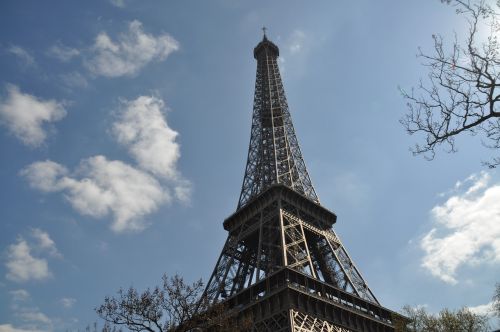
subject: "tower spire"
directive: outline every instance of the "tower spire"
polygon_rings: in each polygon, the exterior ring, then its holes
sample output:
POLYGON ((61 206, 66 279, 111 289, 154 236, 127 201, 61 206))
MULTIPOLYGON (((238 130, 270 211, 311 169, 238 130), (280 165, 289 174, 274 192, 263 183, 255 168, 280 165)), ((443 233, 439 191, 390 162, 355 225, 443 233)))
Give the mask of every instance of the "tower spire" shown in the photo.
POLYGON ((254 57, 257 61, 257 68, 250 143, 245 173, 238 205, 238 210, 269 187, 275 184, 282 184, 289 187, 295 191, 315 202, 320 203, 311 181, 305 165, 292 122, 279 70, 277 59, 279 55, 279 48, 273 43, 267 39, 265 26, 263 28, 264 38, 254 49, 254 57))

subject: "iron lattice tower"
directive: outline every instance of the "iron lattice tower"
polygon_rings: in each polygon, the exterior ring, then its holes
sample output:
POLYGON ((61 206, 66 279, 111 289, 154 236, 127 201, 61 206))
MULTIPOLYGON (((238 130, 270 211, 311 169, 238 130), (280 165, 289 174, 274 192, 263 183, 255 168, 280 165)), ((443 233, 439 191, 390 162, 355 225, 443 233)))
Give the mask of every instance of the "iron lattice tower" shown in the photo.
POLYGON ((254 56, 257 61, 257 70, 249 151, 242 188, 236 212, 224 221, 224 228, 229 234, 203 296, 211 304, 225 302, 236 314, 250 314, 253 322, 252 331, 292 331, 296 332, 317 331, 339 332, 358 331, 394 331, 394 320, 397 314, 381 306, 356 267, 332 227, 337 218, 335 214, 321 206, 307 171, 295 133, 287 103, 277 61, 279 50, 275 44, 268 40, 264 32, 264 39, 254 48, 254 56))
POLYGON ((254 56, 257 60, 257 70, 250 142, 247 163, 242 188, 238 205, 238 209, 244 206, 251 198, 255 197, 273 184, 284 184, 315 202, 320 203, 307 171, 293 127, 278 66, 277 59, 279 52, 277 46, 270 42, 264 34, 264 40, 254 49, 254 56))

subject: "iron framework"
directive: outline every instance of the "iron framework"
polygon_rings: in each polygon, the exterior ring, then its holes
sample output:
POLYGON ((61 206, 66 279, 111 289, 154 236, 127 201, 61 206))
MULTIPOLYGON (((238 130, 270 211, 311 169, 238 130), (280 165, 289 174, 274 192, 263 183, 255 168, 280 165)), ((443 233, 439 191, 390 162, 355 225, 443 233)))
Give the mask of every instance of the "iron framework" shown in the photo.
POLYGON ((236 212, 224 221, 224 228, 229 234, 204 293, 204 301, 210 304, 225 303, 238 315, 248 313, 252 316, 254 324, 251 331, 293 331, 297 332, 314 331, 342 332, 373 331, 394 332, 394 319, 399 315, 381 306, 354 263, 332 227, 338 217, 334 213, 321 206, 306 169, 291 120, 277 63, 279 48, 265 37, 253 51, 257 62, 257 74, 249 151, 242 188, 236 212))
POLYGON ((257 70, 250 142, 245 173, 238 205, 238 209, 245 205, 254 197, 273 184, 282 183, 318 203, 319 201, 307 171, 297 139, 290 115, 277 61, 279 53, 278 47, 268 40, 264 34, 264 39, 254 50, 254 56, 257 61, 257 70))

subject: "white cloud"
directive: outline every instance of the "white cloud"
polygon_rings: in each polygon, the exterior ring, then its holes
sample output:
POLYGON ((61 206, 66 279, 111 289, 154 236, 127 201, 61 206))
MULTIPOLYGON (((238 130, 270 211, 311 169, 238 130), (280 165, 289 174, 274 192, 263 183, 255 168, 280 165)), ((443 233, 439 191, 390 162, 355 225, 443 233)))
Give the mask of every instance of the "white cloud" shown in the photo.
POLYGON ((464 183, 473 182, 466 192, 466 195, 471 195, 478 192, 482 189, 486 188, 491 180, 491 176, 487 173, 483 172, 479 174, 474 174, 468 177, 464 182, 464 183))
POLYGON ((60 301, 64 308, 71 308, 76 303, 76 299, 72 298, 62 298, 60 301))
POLYGON ((92 48, 92 54, 90 58, 86 63, 88 69, 94 74, 98 76, 114 77, 125 76, 132 76, 138 73, 138 71, 154 60, 159 61, 166 59, 168 55, 179 48, 178 42, 172 37, 166 33, 156 36, 144 32, 143 27, 141 22, 135 20, 129 23, 128 32, 120 35, 117 41, 113 41, 106 32, 99 33, 92 48))
POLYGON ((470 177, 457 187, 463 187, 467 182, 472 184, 462 193, 458 193, 448 198, 444 204, 435 206, 431 212, 435 222, 434 226, 421 240, 420 244, 425 253, 422 262, 422 266, 435 276, 448 283, 453 284, 457 283, 456 273, 458 268, 465 265, 476 265, 487 263, 500 262, 500 184, 490 184, 491 178, 487 172, 470 177))
POLYGON ((30 295, 29 292, 23 289, 17 289, 19 290, 15 290, 8 292, 11 294, 13 301, 21 302, 30 299, 30 295))
POLYGON ((32 187, 46 192, 61 191, 72 206, 80 213, 94 217, 103 217, 111 213, 114 217, 111 227, 115 232, 132 231, 138 231, 144 229, 147 225, 142 217, 157 210, 160 205, 170 200, 170 196, 155 178, 145 172, 119 161, 109 161, 103 156, 95 156, 83 160, 74 174, 69 175, 67 169, 57 163, 50 161, 35 162, 21 171, 21 175, 26 177, 32 187))
POLYGON ((191 185, 189 181, 182 179, 180 173, 177 169, 177 162, 180 157, 180 146, 176 140, 178 133, 170 128, 163 113, 165 106, 163 100, 150 96, 141 96, 136 99, 131 101, 123 101, 122 106, 119 112, 117 121, 113 124, 112 131, 118 142, 126 147, 141 168, 155 175, 174 183, 174 195, 180 200, 185 202, 189 201, 191 190, 191 185))
POLYGON ((469 310, 474 313, 480 315, 493 315, 494 311, 493 306, 493 302, 490 302, 490 303, 482 305, 480 305, 472 307, 468 307, 469 310))
POLYGON ((71 88, 84 88, 88 87, 89 84, 86 78, 81 73, 74 71, 76 72, 65 73, 67 74, 62 74, 60 77, 63 83, 67 86, 71 88))
POLYGON ((180 201, 184 203, 189 203, 191 199, 192 187, 192 185, 190 181, 183 179, 177 180, 177 184, 174 188, 174 193, 176 198, 180 201))
POLYGON ((43 100, 29 94, 22 93, 16 85, 7 85, 8 97, 0 101, 0 123, 4 124, 12 133, 26 145, 35 147, 41 145, 47 137, 47 133, 44 125, 61 120, 66 114, 63 103, 55 100, 43 100))
POLYGON ((43 251, 47 251, 50 255, 55 257, 62 258, 62 254, 57 250, 55 243, 50 237, 48 233, 40 229, 36 228, 35 228, 33 229, 32 230, 31 235, 37 240, 39 249, 43 251))
POLYGON ((12 45, 6 50, 10 53, 13 54, 19 58, 25 66, 33 66, 35 65, 35 61, 33 56, 26 50, 21 47, 16 45, 12 45))
POLYGON ((34 307, 24 306, 14 306, 14 316, 24 324, 21 325, 23 329, 39 331, 53 331, 53 324, 52 319, 42 312, 41 312, 39 308, 35 306, 34 307))
MULTIPOLYGON (((12 281, 21 282, 32 280, 41 280, 49 278, 52 275, 49 268, 47 259, 40 256, 47 255, 54 257, 61 258, 62 256, 57 249, 55 243, 50 237, 49 233, 37 228, 31 229, 30 236, 35 241, 28 241, 21 236, 18 237, 17 242, 11 245, 7 249, 7 255, 6 266, 8 271, 6 277, 12 281)), ((30 298, 29 294, 26 290, 21 289, 10 292, 14 300, 25 300, 30 298)))
POLYGON ((19 317, 19 318, 26 322, 40 324, 50 324, 52 323, 51 319, 41 312, 36 308, 33 309, 29 309, 25 311, 20 312, 15 315, 19 317))
POLYGON ((119 116, 118 121, 114 123, 112 130, 118 142, 127 147, 130 153, 138 163, 140 167, 157 175, 170 179, 177 178, 176 163, 180 156, 180 151, 179 144, 175 141, 178 133, 169 127, 163 115, 162 111, 164 104, 162 100, 154 97, 142 96, 132 101, 124 101, 119 116))
POLYGON ((34 257, 31 253, 31 248, 27 242, 21 237, 19 237, 16 243, 9 246, 7 252, 7 259, 6 266, 8 271, 6 275, 7 279, 18 282, 23 282, 31 280, 41 280, 49 278, 52 274, 49 270, 48 263, 46 259, 34 257))
POLYGON ((293 55, 294 54, 300 53, 304 48, 304 44, 306 39, 306 35, 303 31, 299 30, 294 30, 289 40, 288 45, 289 52, 293 55))
POLYGON ((49 160, 37 162, 22 170, 21 169, 20 175, 24 176, 28 181, 31 187, 40 190, 44 192, 52 192, 59 191, 63 189, 58 182, 60 177, 64 176, 69 172, 64 166, 49 160))
MULTIPOLYGON (((113 231, 118 232, 143 230, 148 224, 143 218, 149 214, 155 212, 160 206, 171 201, 173 197, 184 203, 189 202, 191 191, 191 183, 182 177, 177 168, 177 162, 180 157, 180 147, 176 140, 178 133, 169 127, 163 112, 165 102, 155 97, 141 96, 132 101, 123 101, 116 120, 112 127, 113 136, 123 145, 137 162, 138 168, 117 160, 111 161, 101 155, 95 156, 82 160, 78 168, 73 171, 68 170, 65 166, 49 160, 36 162, 24 168, 20 173, 28 182, 32 188, 45 192, 62 192, 65 198, 79 213, 97 218, 102 218, 112 214, 113 218, 111 226, 113 231)), ((48 242, 41 234, 35 232, 39 239, 48 242)))
POLYGON ((32 301, 29 293, 23 289, 19 289, 14 291, 9 292, 12 297, 12 302, 10 307, 18 321, 22 323, 21 327, 6 326, 0 327, 0 332, 2 331, 2 327, 6 331, 53 331, 53 321, 37 307, 30 304, 32 301))
POLYGON ((29 328, 23 328, 15 327, 10 324, 0 324, 0 332, 40 332, 44 330, 41 330, 29 328))
POLYGON ((66 46, 60 43, 57 43, 49 48, 47 52, 48 55, 58 59, 64 62, 67 62, 76 57, 80 55, 80 51, 77 49, 66 46))

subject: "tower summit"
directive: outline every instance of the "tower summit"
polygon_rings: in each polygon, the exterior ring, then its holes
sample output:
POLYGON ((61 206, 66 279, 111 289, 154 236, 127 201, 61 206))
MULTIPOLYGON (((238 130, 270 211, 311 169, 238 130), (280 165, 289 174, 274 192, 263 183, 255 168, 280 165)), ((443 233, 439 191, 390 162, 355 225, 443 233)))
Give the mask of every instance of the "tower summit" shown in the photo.
POLYGON ((317 331, 333 332, 376 331, 385 332, 394 331, 394 321, 399 315, 381 306, 361 275, 332 227, 337 218, 335 214, 320 205, 305 165, 294 130, 278 66, 279 48, 266 37, 265 28, 263 39, 254 49, 254 57, 257 61, 257 69, 250 142, 243 184, 236 212, 224 221, 224 228, 229 234, 204 293, 204 298, 209 304, 223 303, 237 316, 251 316, 253 324, 251 331, 292 331, 296 332, 317 331))

